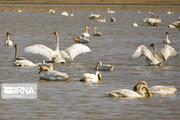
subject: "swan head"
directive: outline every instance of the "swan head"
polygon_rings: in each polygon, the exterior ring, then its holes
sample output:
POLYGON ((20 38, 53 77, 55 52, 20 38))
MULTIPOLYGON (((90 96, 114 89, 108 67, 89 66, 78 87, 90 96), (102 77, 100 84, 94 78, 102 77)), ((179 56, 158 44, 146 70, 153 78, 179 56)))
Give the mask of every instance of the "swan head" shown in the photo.
POLYGON ((137 91, 140 85, 144 85, 147 86, 147 83, 145 81, 141 81, 139 82, 135 85, 133 90, 136 91, 137 91))
POLYGON ((13 46, 16 48, 19 46, 16 44, 13 46))
POLYGON ((152 43, 149 47, 154 47, 156 46, 152 43))
POLYGON ((38 74, 39 74, 44 71, 49 71, 50 69, 49 68, 45 66, 41 66, 38 74))
POLYGON ((88 25, 87 27, 86 25, 86 29, 89 29, 88 25))
POLYGON ((171 34, 168 32, 166 32, 166 35, 171 34))
POLYGON ((149 88, 145 85, 144 84, 142 88, 141 89, 141 90, 145 89, 148 96, 151 97, 152 97, 152 94, 149 88))
POLYGON ((57 32, 53 32, 53 34, 57 35, 58 33, 57 32))
POLYGON ((9 32, 7 32, 7 36, 10 35, 12 34, 9 32))
POLYGON ((76 42, 78 42, 81 37, 82 36, 77 36, 75 39, 76 42))
POLYGON ((94 27, 94 30, 98 28, 94 27))

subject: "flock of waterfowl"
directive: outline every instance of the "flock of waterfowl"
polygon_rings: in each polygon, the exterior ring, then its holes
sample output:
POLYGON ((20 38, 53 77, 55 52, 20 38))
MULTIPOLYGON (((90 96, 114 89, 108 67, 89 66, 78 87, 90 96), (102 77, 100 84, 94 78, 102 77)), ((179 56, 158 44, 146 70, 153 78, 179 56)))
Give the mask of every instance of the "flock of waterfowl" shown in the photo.
MULTIPOLYGON (((13 43, 10 39, 10 37, 11 33, 7 32, 7 40, 5 41, 5 45, 8 46, 12 46, 14 45, 15 49, 15 58, 14 58, 12 63, 14 66, 25 67, 29 67, 40 66, 39 73, 40 74, 41 74, 39 78, 45 80, 49 80, 56 81, 67 80, 71 78, 65 73, 53 70, 53 63, 64 63, 67 61, 65 60, 72 61, 77 56, 81 54, 91 52, 91 50, 87 45, 86 47, 85 43, 89 43, 91 41, 87 38, 91 36, 88 32, 89 27, 87 25, 85 28, 85 32, 75 38, 75 42, 79 42, 75 44, 64 50, 60 50, 59 47, 59 41, 60 43, 59 37, 57 32, 52 33, 55 35, 56 39, 56 47, 54 51, 50 48, 41 44, 36 44, 29 46, 25 47, 24 50, 26 53, 37 54, 44 57, 48 59, 47 61, 43 61, 42 63, 34 63, 28 60, 23 57, 18 57, 18 45, 13 43)), ((169 45, 171 42, 168 37, 169 32, 166 32, 165 37, 161 44, 165 44, 163 49, 158 53, 156 53, 156 47, 153 43, 148 46, 153 48, 153 52, 152 52, 144 45, 140 45, 137 49, 132 55, 132 58, 138 58, 145 55, 148 65, 158 66, 162 66, 167 60, 169 57, 178 55, 178 53, 174 48, 169 45)), ((110 91, 111 92, 107 92, 107 95, 115 97, 127 97, 136 98, 151 97, 153 93, 154 94, 164 94, 162 95, 170 94, 174 94, 174 93, 177 89, 173 86, 154 86, 150 88, 148 88, 147 84, 145 81, 141 81, 134 86, 134 90, 123 89, 110 91)), ((98 71, 113 71, 114 67, 114 65, 107 64, 103 64, 100 60, 97 64, 94 70, 97 70, 95 74, 89 73, 85 73, 80 80, 80 81, 88 83, 99 83, 102 79, 101 73, 98 71)), ((149 14, 153 14, 151 18, 145 18, 143 21, 147 23, 152 26, 159 26, 157 25, 161 23, 161 21, 160 17, 155 18, 155 14, 150 11, 149 10, 149 14)), ((97 21, 98 22, 106 22, 106 14, 101 20, 100 18, 101 14, 92 13, 89 17, 89 19, 92 19, 97 21)), ((101 37, 104 35, 100 32, 96 32, 97 27, 94 27, 93 32, 93 36, 101 37)), ((62 12, 61 15, 66 16, 74 16, 74 14, 72 10, 71 13, 66 12, 62 12)), ((113 11, 108 8, 107 14, 108 13, 113 14, 116 12, 114 11, 113 11)), ((50 8, 49 13, 54 14, 55 14, 55 10, 51 9, 50 8)), ((138 25, 136 21, 131 25, 138 28, 138 25)), ((112 17, 110 22, 116 22, 116 18, 112 17)), ((169 10, 167 14, 173 14, 173 12, 169 10)), ((142 15, 143 13, 142 12, 138 10, 138 14, 142 15)))

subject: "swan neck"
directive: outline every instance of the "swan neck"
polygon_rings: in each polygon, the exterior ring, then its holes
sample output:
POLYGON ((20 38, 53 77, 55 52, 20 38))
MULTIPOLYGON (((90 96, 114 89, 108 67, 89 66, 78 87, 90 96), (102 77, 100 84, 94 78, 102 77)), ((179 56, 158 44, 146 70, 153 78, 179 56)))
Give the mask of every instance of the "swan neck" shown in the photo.
POLYGON ((99 62, 98 62, 95 69, 98 70, 99 64, 99 62))
POLYGON ((155 57, 156 52, 156 48, 154 44, 153 49, 153 56, 155 57))
POLYGON ((86 28, 85 27, 85 32, 88 33, 88 29, 86 28))
POLYGON ((97 33, 95 31, 95 27, 93 30, 93 34, 97 33))
POLYGON ((18 51, 18 47, 16 45, 15 47, 15 58, 17 58, 18 51))
POLYGON ((168 34, 166 34, 166 40, 168 40, 168 34))
POLYGON ((56 47, 55 51, 59 52, 59 40, 58 33, 54 34, 56 35, 56 39, 57 41, 56 43, 56 47))
POLYGON ((10 40, 10 37, 8 33, 7 36, 7 40, 10 40))

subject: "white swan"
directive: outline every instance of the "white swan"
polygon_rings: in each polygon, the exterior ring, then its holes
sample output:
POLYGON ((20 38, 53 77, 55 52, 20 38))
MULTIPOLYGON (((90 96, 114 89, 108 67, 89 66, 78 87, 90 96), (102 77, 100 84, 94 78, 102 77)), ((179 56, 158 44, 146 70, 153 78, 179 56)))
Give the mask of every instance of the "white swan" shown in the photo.
POLYGON ((17 60, 13 62, 14 67, 15 66, 24 67, 34 67, 42 65, 40 64, 42 63, 38 63, 36 64, 28 60, 17 60))
POLYGON ((136 21, 133 23, 132 24, 133 27, 138 27, 138 25, 136 21))
POLYGON ((96 20, 100 18, 100 14, 97 14, 93 13, 89 16, 89 20, 90 19, 96 20))
POLYGON ((56 49, 54 50, 43 45, 36 44, 31 46, 26 47, 24 50, 24 51, 29 53, 38 54, 47 58, 51 61, 57 63, 63 63, 65 62, 65 58, 69 59, 69 60, 73 61, 74 58, 79 55, 83 53, 91 52, 90 48, 84 45, 80 44, 75 44, 64 50, 59 51, 59 40, 58 33, 56 32, 53 33, 56 35, 57 42, 56 45, 56 49))
POLYGON ((179 17, 179 21, 173 22, 167 26, 170 28, 180 28, 180 19, 179 17))
POLYGON ((95 71, 97 72, 94 74, 89 73, 85 73, 82 78, 81 80, 80 78, 80 81, 88 83, 97 83, 101 81, 102 79, 102 77, 99 71, 95 71))
POLYGON ((23 57, 17 57, 18 55, 18 45, 16 44, 14 45, 15 49, 15 56, 13 62, 17 60, 25 60, 25 58, 23 57))
POLYGON ((107 8, 107 13, 114 13, 116 12, 109 9, 111 8, 107 8))
POLYGON ((75 38, 75 42, 82 43, 89 43, 90 41, 90 40, 82 36, 78 36, 75 38))
POLYGON ((55 81, 60 80, 61 81, 62 79, 62 81, 70 79, 66 73, 62 73, 54 70, 50 70, 49 68, 45 66, 41 66, 39 72, 39 74, 44 71, 45 73, 41 75, 40 75, 39 79, 42 80, 51 80, 55 81))
POLYGON ((168 44, 172 43, 171 42, 168 37, 169 33, 167 32, 166 31, 166 36, 164 40, 163 39, 163 43, 168 44))
POLYGON ((94 31, 98 28, 94 27, 93 30, 93 36, 100 36, 100 37, 104 35, 100 32, 98 32, 94 31))
MULTIPOLYGON (((152 87, 151 86, 150 90, 152 94, 153 94, 168 95, 173 94, 178 90, 173 86, 165 86, 157 85, 152 87)), ((144 81, 139 81, 141 82, 137 83, 138 84, 134 86, 134 91, 137 91, 138 87, 142 84, 147 86, 147 83, 144 81)))
POLYGON ((151 26, 157 26, 160 22, 161 24, 161 20, 160 16, 157 16, 157 18, 155 18, 155 14, 154 16, 153 14, 151 18, 147 18, 143 19, 144 22, 149 24, 151 26))
POLYGON ((137 13, 140 15, 142 15, 142 13, 139 9, 137 13))
POLYGON ((130 98, 145 98, 146 96, 145 92, 146 94, 147 92, 148 97, 151 97, 152 96, 151 92, 148 87, 144 85, 140 85, 137 90, 137 92, 127 89, 123 89, 115 90, 108 92, 106 94, 112 97, 121 97, 125 98, 123 97, 130 98), (147 91, 144 91, 145 90, 147 91))
POLYGON ((75 11, 71 10, 71 14, 70 12, 69 16, 74 16, 74 13, 73 12, 75 11))
POLYGON ((53 64, 51 63, 46 63, 44 59, 42 63, 40 66, 40 67, 45 66, 49 68, 51 70, 53 70, 53 64))
POLYGON ((4 44, 8 46, 12 46, 13 44, 13 43, 10 39, 10 35, 11 35, 8 31, 6 35, 7 37, 7 39, 4 44))
POLYGON ((68 13, 64 11, 64 12, 61 13, 62 16, 69 16, 69 14, 68 13))
POLYGON ((173 12, 174 11, 171 10, 167 11, 167 14, 173 14, 173 12))
POLYGON ((97 64, 95 69, 101 71, 113 71, 114 67, 113 65, 107 64, 102 64, 102 62, 100 60, 97 64))
POLYGON ((116 18, 112 17, 111 17, 110 21, 112 22, 116 22, 116 18))
POLYGON ((151 11, 151 10, 149 10, 148 13, 152 15, 156 14, 152 12, 151 11))
POLYGON ((165 45, 163 49, 157 54, 156 53, 156 48, 154 44, 151 44, 150 47, 153 47, 153 53, 151 53, 151 51, 147 49, 144 45, 140 45, 137 49, 132 56, 134 58, 138 58, 142 56, 145 56, 146 58, 147 63, 150 65, 160 65, 160 66, 171 56, 177 56, 178 54, 175 49, 168 45, 165 45))
POLYGON ((106 22, 106 15, 103 15, 105 16, 101 19, 97 19, 97 22, 102 22, 102 23, 106 22))
POLYGON ((48 13, 53 14, 55 14, 55 10, 53 9, 49 9, 48 13))
POLYGON ((89 27, 87 25, 85 28, 85 32, 81 35, 84 37, 90 37, 90 34, 88 32, 89 27))

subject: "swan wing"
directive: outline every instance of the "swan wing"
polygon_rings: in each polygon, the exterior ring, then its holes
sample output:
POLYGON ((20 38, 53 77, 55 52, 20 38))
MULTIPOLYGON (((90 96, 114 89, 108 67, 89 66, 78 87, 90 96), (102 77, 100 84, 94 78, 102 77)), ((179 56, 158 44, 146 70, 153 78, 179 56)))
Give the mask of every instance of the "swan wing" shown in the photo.
POLYGON ((54 51, 50 48, 47 47, 43 45, 35 44, 36 45, 29 46, 23 49, 25 50, 23 51, 34 54, 38 54, 49 59, 50 59, 56 56, 57 55, 55 51, 54 51))
POLYGON ((163 49, 162 49, 160 53, 162 54, 165 60, 166 62, 167 60, 170 56, 177 56, 178 54, 176 50, 172 47, 168 45, 165 45, 163 49))
POLYGON ((144 45, 140 45, 133 54, 132 57, 134 58, 138 58, 142 56, 150 57, 152 54, 144 45))
POLYGON ((65 49, 65 51, 69 56, 70 60, 72 60, 77 56, 83 53, 91 52, 90 48, 88 46, 80 44, 75 44, 69 47, 70 48, 65 49))

